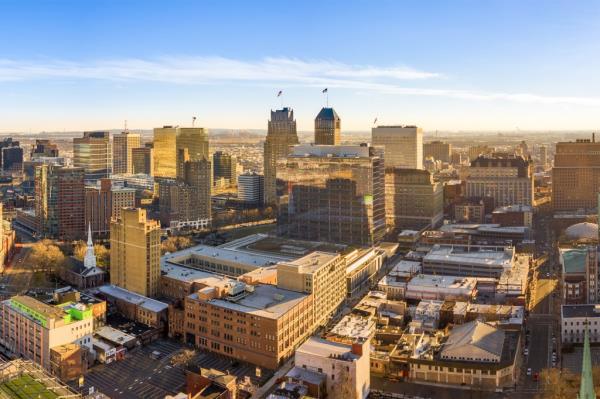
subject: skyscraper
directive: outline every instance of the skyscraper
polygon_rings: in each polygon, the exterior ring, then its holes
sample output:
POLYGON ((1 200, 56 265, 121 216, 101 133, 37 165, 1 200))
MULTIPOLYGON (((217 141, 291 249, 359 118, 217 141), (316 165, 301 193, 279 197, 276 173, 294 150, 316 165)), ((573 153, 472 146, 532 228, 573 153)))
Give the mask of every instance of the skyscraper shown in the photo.
POLYGON ((384 148, 385 167, 388 168, 392 167, 396 168, 423 169, 423 136, 422 129, 415 126, 379 126, 372 129, 372 144, 375 146, 380 146, 384 148))
POLYGON ((552 207, 558 211, 573 211, 579 209, 589 209, 597 207, 596 196, 600 189, 600 146, 600 142, 587 139, 580 139, 573 142, 557 142, 552 173, 552 207))
POLYGON ((341 121, 335 110, 332 108, 323 107, 315 119, 315 138, 314 140, 316 145, 339 145, 341 141, 341 121))
POLYGON ((297 145, 286 159, 279 161, 277 168, 277 179, 282 181, 282 194, 279 199, 278 216, 278 229, 280 234, 295 238, 319 241, 335 242, 358 245, 373 245, 381 240, 385 232, 384 165, 381 152, 377 149, 366 145, 354 146, 297 145))
POLYGON ((451 156, 452 148, 451 144, 440 141, 434 141, 423 144, 423 158, 433 157, 434 159, 439 160, 443 162, 451 162, 451 156))
POLYGON ((85 221, 84 217, 85 211, 84 172, 83 168, 71 168, 54 165, 43 165, 35 167, 35 202, 38 233, 43 236, 69 240, 80 239, 85 236, 85 221))
POLYGON ((237 182, 238 193, 237 197, 240 202, 247 206, 258 206, 264 201, 264 176, 253 172, 248 172, 238 176, 238 184, 237 182))
POLYGON ((74 166, 84 168, 85 172, 85 180, 93 182, 101 178, 109 177, 111 172, 111 167, 112 163, 111 159, 110 136, 109 132, 105 131, 94 131, 92 132, 85 132, 83 137, 73 139, 73 150, 74 154, 73 161, 74 166))
POLYGON ((208 134, 206 129, 198 127, 182 128, 178 128, 176 142, 176 156, 177 164, 176 177, 182 178, 184 174, 184 162, 189 161, 194 161, 205 160, 210 161, 209 156, 209 147, 208 134))
POLYGON ((113 186, 112 179, 101 179, 98 185, 85 187, 85 217, 86 225, 91 227, 93 233, 102 236, 108 236, 110 229, 110 223, 112 218, 119 217, 122 208, 134 207, 136 190, 132 188, 113 186))
POLYGON ((132 149, 141 147, 141 138, 140 134, 133 133, 127 130, 119 134, 113 136, 113 168, 112 173, 115 174, 133 173, 133 164, 132 149))
POLYGON ((230 154, 220 151, 213 152, 213 182, 215 186, 219 185, 223 186, 232 187, 236 186, 238 173, 237 170, 237 158, 230 154))
POLYGON ((32 159, 40 157, 59 157, 59 150, 57 145, 46 139, 36 139, 35 143, 32 147, 30 157, 32 159))
POLYGON ((545 146, 540 146, 539 149, 539 156, 540 164, 544 170, 548 165, 548 156, 547 147, 545 146))
POLYGON ((164 126, 161 128, 155 128, 153 141, 154 151, 153 167, 154 171, 154 176, 158 178, 175 178, 177 174, 176 143, 178 127, 168 126, 164 126))
POLYGON ((291 146, 299 143, 296 128, 296 123, 292 109, 286 107, 280 110, 271 111, 271 119, 268 123, 268 130, 264 145, 264 193, 265 203, 269 205, 273 205, 277 203, 276 186, 276 174, 277 160, 288 155, 291 146))
POLYGON ((0 162, 3 172, 16 172, 21 173, 23 164, 23 150, 20 146, 19 141, 13 141, 11 137, 3 139, 0 143, 0 162))
POLYGON ((153 175, 154 153, 153 147, 146 145, 147 146, 132 149, 132 174, 144 174, 152 176, 153 175))
POLYGON ((111 243, 110 258, 110 283, 145 296, 151 297, 157 295, 160 275, 160 226, 158 222, 153 220, 147 220, 146 211, 138 208, 124 208, 121 213, 121 217, 113 219, 111 223, 110 238, 111 243))

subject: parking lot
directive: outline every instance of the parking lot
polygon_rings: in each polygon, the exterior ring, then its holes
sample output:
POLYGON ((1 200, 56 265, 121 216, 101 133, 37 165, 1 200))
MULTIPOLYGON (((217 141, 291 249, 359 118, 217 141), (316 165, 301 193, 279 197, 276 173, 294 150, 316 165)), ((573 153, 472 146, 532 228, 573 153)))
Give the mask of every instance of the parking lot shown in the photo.
MULTIPOLYGON (((112 398, 121 399, 136 399, 140 398, 161 399, 170 394, 174 394, 185 390, 185 371, 181 368, 172 366, 171 357, 188 347, 178 342, 166 340, 159 340, 147 346, 136 349, 128 354, 124 360, 94 366, 85 377, 84 387, 81 392, 87 394, 92 387, 112 398), (160 352, 159 359, 153 359, 152 352, 160 352)), ((222 371, 226 371, 238 377, 238 381, 243 381, 245 376, 249 376, 254 384, 264 384, 273 373, 262 369, 260 379, 255 376, 256 370, 255 366, 241 362, 236 362, 229 358, 216 354, 205 352, 198 352, 190 363, 197 368, 212 368, 222 371)), ((77 381, 70 384, 76 388, 77 381)))

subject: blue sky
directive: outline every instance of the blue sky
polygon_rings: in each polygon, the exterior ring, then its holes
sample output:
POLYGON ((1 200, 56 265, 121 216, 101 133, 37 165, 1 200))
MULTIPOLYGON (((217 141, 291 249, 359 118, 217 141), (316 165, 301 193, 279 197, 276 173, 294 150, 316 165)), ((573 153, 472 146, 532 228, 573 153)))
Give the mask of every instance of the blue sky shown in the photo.
POLYGON ((131 128, 148 128, 165 124, 189 124, 194 114, 205 127, 265 128, 270 109, 278 107, 277 90, 284 90, 283 104, 294 107, 300 130, 312 130, 313 118, 325 101, 320 89, 329 87, 329 101, 342 117, 342 130, 369 130, 375 117, 382 123, 417 124, 431 130, 596 129, 600 113, 600 1, 348 1, 104 1, 0 0, 0 132, 118 128, 126 118, 131 128))

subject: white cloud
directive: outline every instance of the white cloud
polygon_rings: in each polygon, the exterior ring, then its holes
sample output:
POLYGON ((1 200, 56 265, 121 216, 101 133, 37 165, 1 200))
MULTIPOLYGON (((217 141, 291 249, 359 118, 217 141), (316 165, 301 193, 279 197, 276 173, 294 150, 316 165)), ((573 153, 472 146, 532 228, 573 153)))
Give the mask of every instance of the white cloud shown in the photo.
POLYGON ((409 96, 428 96, 470 100, 475 101, 492 101, 496 100, 529 103, 554 104, 567 104, 591 106, 600 106, 600 97, 545 96, 527 93, 505 93, 435 88, 406 87, 401 81, 428 81, 442 78, 443 74, 435 72, 422 71, 403 66, 389 67, 380 67, 369 65, 353 65, 327 60, 314 60, 310 61, 293 58, 267 58, 257 61, 245 61, 220 57, 165 57, 151 60, 137 59, 100 60, 88 62, 73 62, 57 60, 46 60, 33 62, 0 59, 0 82, 39 79, 92 79, 122 81, 145 81, 192 85, 197 84, 215 84, 229 82, 243 82, 255 84, 278 86, 299 86, 339 88, 409 96))

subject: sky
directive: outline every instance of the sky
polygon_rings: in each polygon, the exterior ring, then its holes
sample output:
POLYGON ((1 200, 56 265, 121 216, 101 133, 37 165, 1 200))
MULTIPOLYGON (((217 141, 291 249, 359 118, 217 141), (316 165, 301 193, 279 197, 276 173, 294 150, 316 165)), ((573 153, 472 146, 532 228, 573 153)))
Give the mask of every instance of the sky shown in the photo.
POLYGON ((600 1, 507 0, 439 1, 346 0, 265 1, 41 0, 0 0, 0 133, 120 128, 127 119, 130 129, 144 129, 165 125, 190 125, 194 115, 198 124, 209 128, 266 129, 269 111, 285 105, 294 108, 299 130, 312 131, 316 113, 328 102, 342 118, 342 131, 368 131, 376 118, 379 124, 416 124, 428 131, 467 130, 479 131, 596 129, 600 123, 600 1), (328 87, 328 98, 321 92, 328 87))

